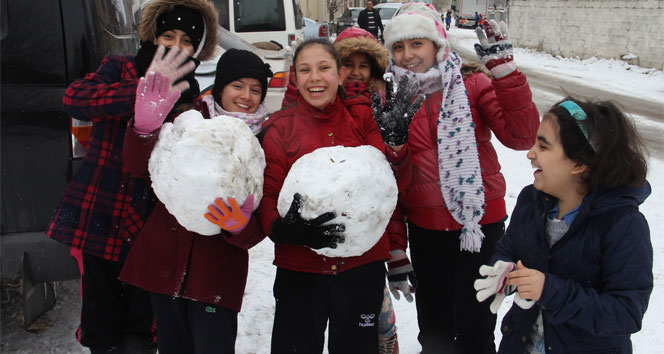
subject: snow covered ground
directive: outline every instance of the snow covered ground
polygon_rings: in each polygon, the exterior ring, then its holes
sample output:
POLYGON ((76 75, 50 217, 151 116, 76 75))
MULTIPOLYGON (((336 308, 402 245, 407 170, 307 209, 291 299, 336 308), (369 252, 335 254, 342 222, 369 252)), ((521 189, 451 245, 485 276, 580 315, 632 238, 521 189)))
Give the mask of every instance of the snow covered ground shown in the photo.
MULTIPOLYGON (((543 54, 516 48, 515 59, 519 66, 529 66, 569 80, 579 80, 597 87, 607 88, 639 97, 646 97, 661 104, 664 115, 664 74, 660 71, 628 65, 621 61, 592 59, 584 60, 556 58, 543 54)), ((274 303, 272 295, 272 285, 276 269, 271 263, 273 258, 273 244, 267 239, 250 251, 250 268, 243 309, 239 316, 239 325, 236 349, 237 354, 269 353, 274 303)), ((653 193, 640 208, 650 224, 654 255, 655 286, 643 324, 643 329, 632 337, 635 353, 659 353, 664 345, 664 339, 661 335, 664 330, 664 241, 660 235, 664 221, 664 161, 650 158, 649 180, 652 185, 653 193)), ((38 334, 12 331, 11 335, 6 335, 7 327, 3 328, 1 351, 19 353, 87 353, 74 339, 73 333, 78 315, 78 306, 75 290, 77 286, 74 281, 61 285, 64 302, 61 298, 54 310, 49 313, 54 325, 38 334)), ((507 181, 507 193, 506 198, 508 211, 513 209, 515 199, 522 187, 532 182, 532 170, 523 151, 518 152, 507 149, 494 139, 494 143, 507 181)), ((402 354, 419 354, 420 347, 416 338, 418 332, 415 307, 414 303, 408 303, 403 299, 395 302, 399 341, 402 354)), ((474 31, 452 28, 449 32, 450 40, 466 48, 471 48, 475 41, 474 31)), ((499 323, 513 299, 507 298, 499 313, 499 323)), ((664 126, 664 116, 660 122, 650 122, 660 128, 664 126)), ((500 332, 496 331, 496 344, 500 339, 500 332)))

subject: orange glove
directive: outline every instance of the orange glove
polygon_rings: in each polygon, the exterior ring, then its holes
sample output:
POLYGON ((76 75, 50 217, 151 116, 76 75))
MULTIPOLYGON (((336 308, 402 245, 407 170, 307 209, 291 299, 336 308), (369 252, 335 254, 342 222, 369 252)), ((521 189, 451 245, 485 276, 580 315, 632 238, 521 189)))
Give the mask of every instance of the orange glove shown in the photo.
POLYGON ((243 205, 240 208, 234 198, 227 198, 230 205, 230 210, 221 198, 216 198, 215 203, 208 206, 208 212, 204 214, 205 218, 212 223, 233 234, 236 234, 242 231, 248 224, 254 205, 254 198, 253 194, 249 194, 243 205))

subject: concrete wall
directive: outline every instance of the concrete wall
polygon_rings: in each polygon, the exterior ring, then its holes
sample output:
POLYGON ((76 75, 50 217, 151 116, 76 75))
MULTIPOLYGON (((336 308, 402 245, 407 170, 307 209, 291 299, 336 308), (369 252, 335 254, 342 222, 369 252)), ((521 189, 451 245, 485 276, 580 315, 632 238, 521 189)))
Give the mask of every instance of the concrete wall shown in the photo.
POLYGON ((586 58, 593 57, 618 59, 629 53, 636 55, 636 59, 626 60, 631 63, 646 67, 664 69, 664 0, 510 0, 509 5, 508 22, 511 37, 515 46, 530 48, 560 56, 586 58))

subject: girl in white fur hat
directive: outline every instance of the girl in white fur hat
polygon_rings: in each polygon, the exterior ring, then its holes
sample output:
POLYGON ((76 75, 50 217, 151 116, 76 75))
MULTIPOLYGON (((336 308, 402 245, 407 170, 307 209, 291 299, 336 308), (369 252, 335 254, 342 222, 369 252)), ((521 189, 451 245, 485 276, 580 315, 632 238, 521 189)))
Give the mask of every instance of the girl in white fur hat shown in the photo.
POLYGON ((473 285, 479 267, 487 262, 498 239, 503 235, 506 212, 504 199, 505 183, 495 151, 490 141, 492 133, 507 147, 526 151, 534 142, 539 123, 539 116, 524 75, 515 69, 505 25, 501 28, 494 22, 486 25, 487 39, 481 29, 480 42, 476 49, 481 60, 491 72, 477 66, 462 67, 460 58, 450 51, 441 17, 431 4, 409 3, 403 5, 398 15, 385 27, 384 40, 392 59, 387 71, 394 74, 396 81, 405 82, 404 76, 420 85, 418 94, 426 94, 427 98, 410 123, 404 123, 389 105, 382 106, 379 97, 374 98, 374 116, 386 141, 396 152, 390 159, 394 163, 399 189, 399 207, 408 223, 410 254, 418 282, 416 302, 420 332, 418 336, 424 353, 495 353, 494 335, 496 316, 490 312, 489 305, 477 302, 473 285))

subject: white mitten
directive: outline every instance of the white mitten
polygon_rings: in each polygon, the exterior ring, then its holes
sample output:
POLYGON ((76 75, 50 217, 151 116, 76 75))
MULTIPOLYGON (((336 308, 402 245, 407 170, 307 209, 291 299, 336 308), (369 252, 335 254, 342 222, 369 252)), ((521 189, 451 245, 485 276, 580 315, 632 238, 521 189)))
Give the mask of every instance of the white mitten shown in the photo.
POLYGON ((514 303, 524 310, 527 310, 531 308, 535 303, 535 301, 531 300, 527 300, 520 297, 520 296, 517 291, 514 298, 514 303))
POLYGON ((507 293, 506 288, 506 275, 510 272, 516 269, 516 264, 511 262, 498 261, 492 266, 482 265, 479 269, 479 274, 486 277, 478 279, 474 282, 474 287, 477 292, 476 297, 479 302, 482 302, 494 294, 495 296, 490 306, 491 312, 495 314, 498 310, 507 293))

